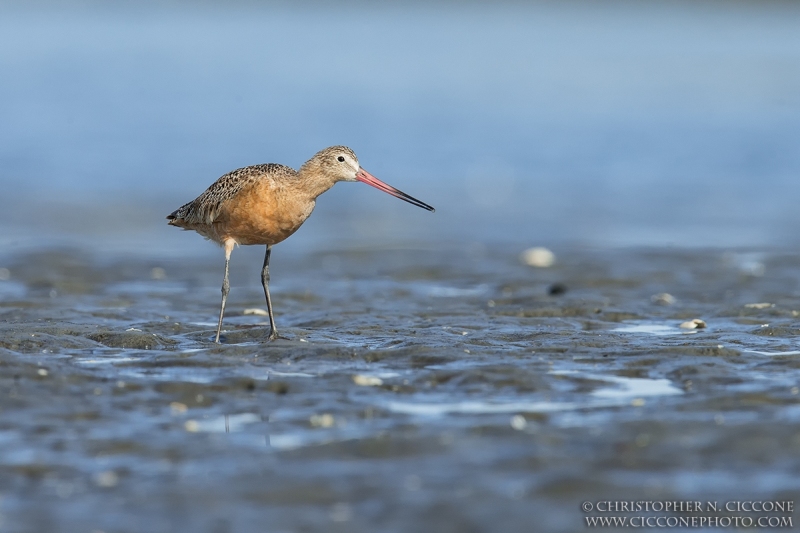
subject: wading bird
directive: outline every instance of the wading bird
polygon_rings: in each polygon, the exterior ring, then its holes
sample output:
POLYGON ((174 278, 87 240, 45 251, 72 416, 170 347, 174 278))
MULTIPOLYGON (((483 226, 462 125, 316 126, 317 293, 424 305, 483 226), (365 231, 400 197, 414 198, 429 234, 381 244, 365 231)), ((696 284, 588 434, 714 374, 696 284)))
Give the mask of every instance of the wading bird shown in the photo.
POLYGON ((267 245, 261 276, 271 328, 269 341, 278 337, 269 290, 269 263, 272 246, 283 241, 294 233, 312 213, 317 197, 328 190, 338 181, 360 181, 412 204, 430 211, 434 208, 377 179, 361 167, 355 153, 345 146, 333 146, 318 152, 297 171, 281 164, 266 164, 245 167, 223 175, 196 199, 182 206, 167 216, 168 224, 196 232, 222 246, 225 252, 225 270, 222 288, 222 299, 215 342, 219 342, 225 306, 230 287, 228 274, 230 255, 235 245, 267 245))

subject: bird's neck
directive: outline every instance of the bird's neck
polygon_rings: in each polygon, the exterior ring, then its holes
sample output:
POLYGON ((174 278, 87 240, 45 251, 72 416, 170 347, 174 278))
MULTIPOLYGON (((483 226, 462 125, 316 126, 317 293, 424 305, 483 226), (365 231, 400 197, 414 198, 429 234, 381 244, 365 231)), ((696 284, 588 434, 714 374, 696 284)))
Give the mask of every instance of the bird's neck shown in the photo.
POLYGON ((331 178, 317 165, 310 161, 299 168, 298 174, 297 184, 299 188, 304 194, 309 196, 309 199, 314 200, 320 195, 328 190, 335 184, 336 180, 331 178))

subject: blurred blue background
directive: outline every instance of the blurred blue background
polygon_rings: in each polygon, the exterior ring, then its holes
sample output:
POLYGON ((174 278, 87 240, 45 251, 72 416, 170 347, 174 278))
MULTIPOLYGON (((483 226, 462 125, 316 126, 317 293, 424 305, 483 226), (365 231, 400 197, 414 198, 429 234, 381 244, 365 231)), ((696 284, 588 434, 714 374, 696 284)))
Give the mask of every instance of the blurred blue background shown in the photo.
POLYGON ((798 243, 800 178, 800 2, 587 2, 518 3, 141 2, 137 4, 0 2, 0 244, 14 246, 78 241, 87 246, 183 253, 209 245, 165 225, 164 215, 200 193, 224 172, 250 164, 278 161, 296 168, 316 151, 331 144, 349 144, 372 174, 438 208, 432 215, 361 184, 339 184, 322 198, 309 222, 283 246, 297 250, 348 243, 463 243, 509 241, 533 244, 727 246, 794 245, 798 243))

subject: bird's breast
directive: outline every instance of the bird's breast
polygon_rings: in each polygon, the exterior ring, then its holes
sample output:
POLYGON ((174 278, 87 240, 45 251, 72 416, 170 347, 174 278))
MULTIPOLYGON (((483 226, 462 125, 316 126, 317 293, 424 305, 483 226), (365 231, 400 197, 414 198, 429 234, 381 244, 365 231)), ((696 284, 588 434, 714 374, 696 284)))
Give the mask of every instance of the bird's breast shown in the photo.
POLYGON ((267 182, 259 184, 241 193, 231 205, 226 205, 223 213, 218 219, 218 233, 233 239, 241 245, 276 244, 284 240, 294 233, 311 214, 315 206, 315 201, 267 182))

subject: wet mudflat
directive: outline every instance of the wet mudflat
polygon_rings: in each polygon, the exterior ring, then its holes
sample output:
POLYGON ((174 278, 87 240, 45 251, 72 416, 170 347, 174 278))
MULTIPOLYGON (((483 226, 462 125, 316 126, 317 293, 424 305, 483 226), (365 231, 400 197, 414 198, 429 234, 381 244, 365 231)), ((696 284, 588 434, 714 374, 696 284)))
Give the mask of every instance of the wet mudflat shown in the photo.
POLYGON ((605 500, 798 500, 800 478, 800 254, 787 250, 556 250, 557 262, 549 268, 532 268, 519 261, 520 247, 349 249, 273 257, 272 287, 280 333, 288 339, 263 344, 267 329, 257 263, 234 255, 223 345, 212 344, 221 282, 221 254, 212 251, 185 266, 187 260, 95 255, 68 249, 13 252, 0 259, 0 532, 234 532, 573 531, 585 528, 583 502, 605 500), (679 327, 695 318, 706 322, 702 330, 679 327))

